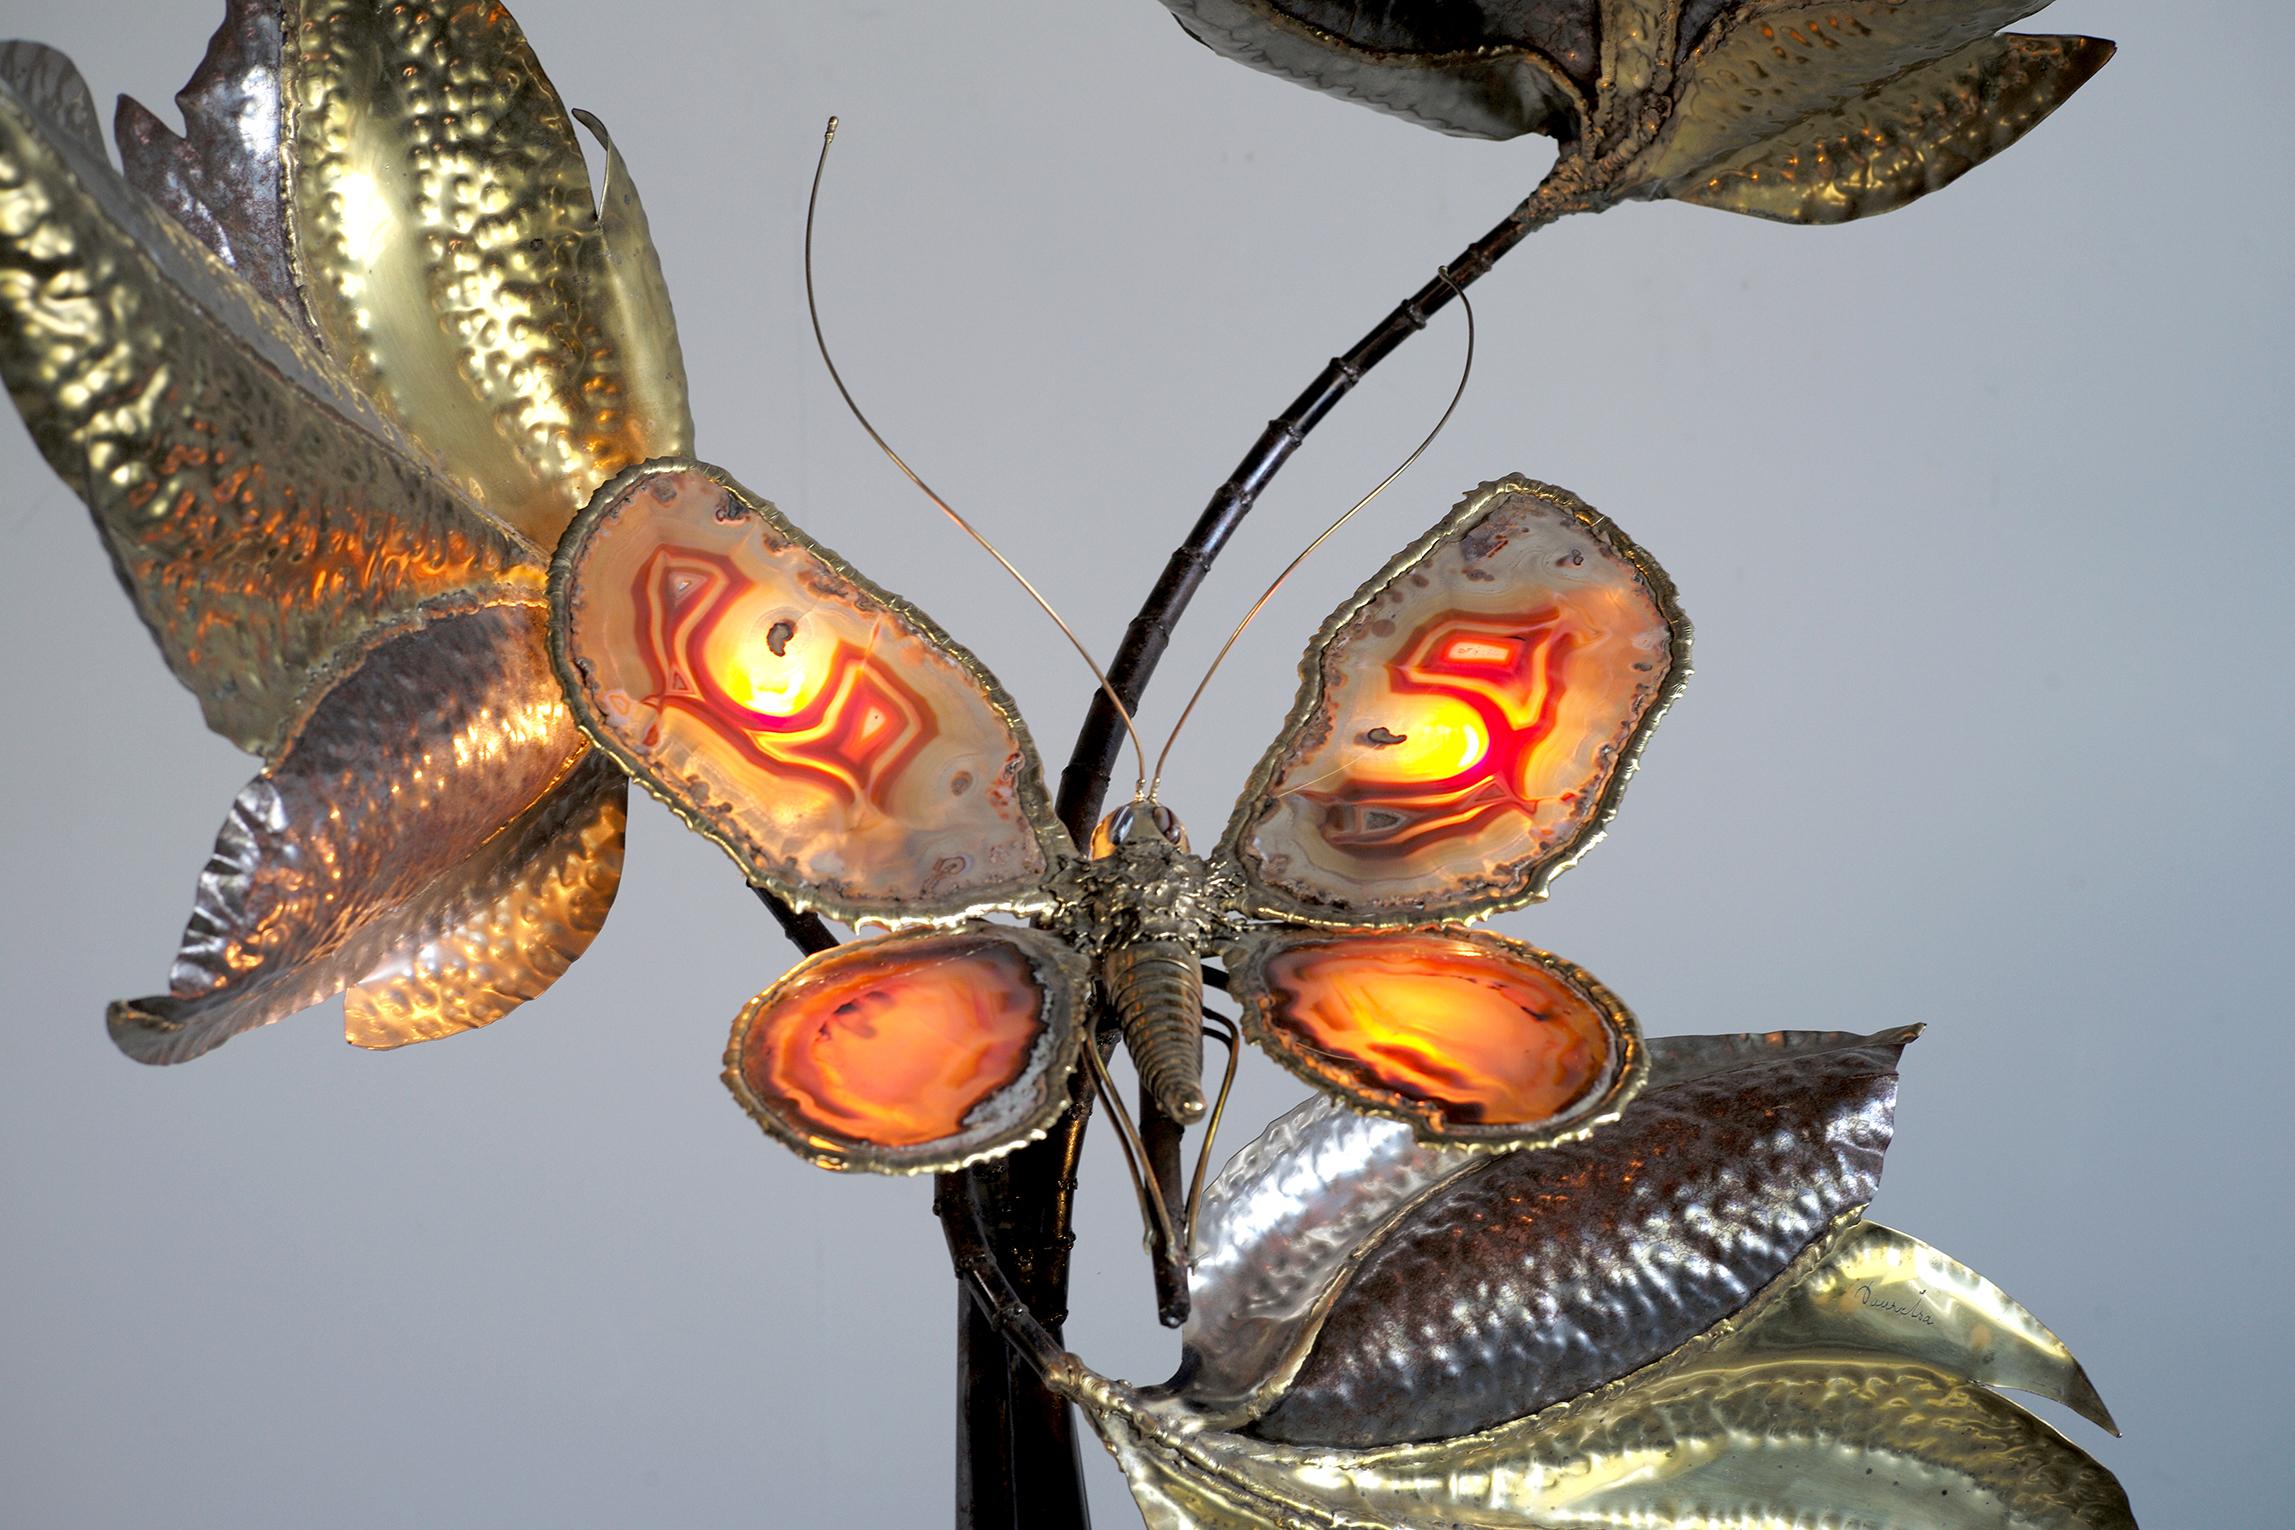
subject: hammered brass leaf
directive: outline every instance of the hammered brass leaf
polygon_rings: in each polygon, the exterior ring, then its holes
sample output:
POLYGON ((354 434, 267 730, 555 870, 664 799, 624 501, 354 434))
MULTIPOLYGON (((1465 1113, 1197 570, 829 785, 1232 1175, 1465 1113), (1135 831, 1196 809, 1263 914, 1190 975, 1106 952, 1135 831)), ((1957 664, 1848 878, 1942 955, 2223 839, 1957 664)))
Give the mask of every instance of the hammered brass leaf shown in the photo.
POLYGON ((2088 38, 2008 35, 1980 41, 1942 60, 1919 66, 1864 95, 1695 172, 1667 189, 1677 199, 1783 222, 1838 223, 1894 209, 1944 186, 2024 136, 2110 60, 2114 45, 2088 38))
POLYGON ((217 730, 271 762, 240 796, 205 871, 167 995, 112 1006, 114 1039, 143 1061, 178 1061, 346 988, 346 1034, 364 1046, 393 1046, 483 1025, 544 990, 596 935, 619 881, 627 781, 575 731, 549 667, 539 600, 546 542, 610 464, 691 435, 677 337, 641 207, 609 140, 604 208, 594 213, 566 115, 501 7, 284 6, 277 0, 228 0, 225 20, 183 93, 180 136, 132 101, 120 107, 125 180, 106 161, 86 88, 62 56, 25 44, 0 55, 0 366, 45 456, 89 505, 138 609, 217 730), (304 137, 323 128, 315 148, 343 161, 301 179, 300 195, 322 196, 342 257, 426 276, 383 295, 340 267, 367 307, 306 306, 295 216, 304 137), (423 66, 367 74, 389 45, 423 52, 423 66), (370 324, 413 345, 409 352, 354 345, 370 324), (456 393, 420 369, 443 356, 466 386, 456 393), (502 434, 503 412, 564 426, 502 434), (484 129, 497 93, 511 117, 484 129))
POLYGON ((47 118, 18 85, 28 70, 70 71, 60 55, 18 44, 0 91, 0 372, 50 466, 90 506, 120 575, 177 677, 199 697, 210 727, 253 753, 278 748, 310 682, 339 648, 439 595, 505 580, 542 584, 535 550, 447 488, 420 455, 370 410, 269 304, 259 301, 121 179, 72 117, 47 118))
POLYGON ((637 461, 691 449, 683 376, 651 247, 624 167, 614 164, 605 223, 593 208, 587 171, 570 117, 509 14, 492 0, 448 0, 436 5, 377 5, 368 0, 306 0, 282 63, 288 137, 286 192, 292 260, 316 328, 349 374, 438 456, 476 500, 547 548, 597 485, 637 461))

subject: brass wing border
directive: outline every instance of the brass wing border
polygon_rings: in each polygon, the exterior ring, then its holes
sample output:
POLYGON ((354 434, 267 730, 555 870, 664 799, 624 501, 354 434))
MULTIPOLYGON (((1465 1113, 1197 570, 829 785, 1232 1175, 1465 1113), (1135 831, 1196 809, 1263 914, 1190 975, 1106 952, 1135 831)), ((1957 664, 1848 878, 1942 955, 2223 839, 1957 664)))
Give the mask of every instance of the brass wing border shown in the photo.
POLYGON ((1301 687, 1280 730, 1247 780, 1213 856, 1239 884, 1238 907, 1253 917, 1326 929, 1401 930, 1477 921, 1544 901, 1553 880, 1572 867, 1606 835, 1647 742, 1690 678, 1693 628, 1663 567, 1613 521, 1569 490, 1510 473, 1471 489, 1440 522, 1396 555, 1323 621, 1300 660, 1301 687), (1516 495, 1525 495, 1562 511, 1636 571, 1669 627, 1667 676, 1623 745, 1594 808, 1577 832, 1555 850, 1518 868, 1523 884, 1513 892, 1487 897, 1458 897, 1393 914, 1349 913, 1284 893, 1262 881, 1243 854, 1243 844, 1264 809, 1268 793, 1287 753, 1305 737, 1326 699, 1323 657, 1345 628, 1394 583, 1516 495))
POLYGON ((1040 915, 1059 901, 1049 888, 1064 866, 1082 858, 1052 809, 1040 755, 1015 701, 987 667, 918 606, 875 583, 845 559, 798 528, 772 502, 748 490, 723 469, 691 457, 661 457, 629 467, 599 487, 565 529, 550 564, 548 647, 552 664, 580 730, 689 828, 720 846, 754 885, 764 887, 798 910, 814 910, 846 924, 868 921, 892 929, 951 927, 994 912, 1040 915), (570 650, 575 566, 591 534, 648 478, 696 472, 718 485, 747 518, 815 557, 863 596, 896 614, 958 667, 1016 739, 1023 763, 1015 784, 1016 797, 1046 862, 1042 873, 957 903, 875 904, 824 892, 767 867, 754 847, 742 844, 678 800, 604 728, 589 698, 588 686, 570 650))

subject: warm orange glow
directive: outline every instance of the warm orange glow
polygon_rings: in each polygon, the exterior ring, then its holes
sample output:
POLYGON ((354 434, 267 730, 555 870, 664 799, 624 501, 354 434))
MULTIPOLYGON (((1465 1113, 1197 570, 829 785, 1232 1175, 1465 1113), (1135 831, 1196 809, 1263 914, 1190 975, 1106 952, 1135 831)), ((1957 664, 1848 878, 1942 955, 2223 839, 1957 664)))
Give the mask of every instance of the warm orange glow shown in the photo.
POLYGON ((817 959, 773 993, 771 1006, 744 1012, 737 1034, 737 1067, 755 1099, 803 1133, 884 1147, 914 1147, 955 1136, 975 1109, 1019 1078, 1043 1029, 1044 992, 1026 955, 1007 942, 956 932, 919 939, 861 942, 817 959))
POLYGON ((1437 1106, 1452 1121, 1482 1125, 1534 1125, 1561 1114, 1607 1082, 1617 1047, 1603 1012, 1555 971, 1460 938, 1419 933, 1305 940, 1268 958, 1263 975, 1273 1011, 1265 1018, 1279 1037, 1339 1066, 1363 1086, 1437 1106))
POLYGON ((656 466, 586 513, 570 534, 562 592, 563 652, 577 678, 571 694, 584 726, 646 783, 727 845, 755 881, 820 894, 841 914, 949 911, 1009 895, 1043 868, 1043 849, 1019 787, 1031 763, 1016 728, 967 659, 891 598, 867 589, 760 503, 751 502, 703 468, 656 466))

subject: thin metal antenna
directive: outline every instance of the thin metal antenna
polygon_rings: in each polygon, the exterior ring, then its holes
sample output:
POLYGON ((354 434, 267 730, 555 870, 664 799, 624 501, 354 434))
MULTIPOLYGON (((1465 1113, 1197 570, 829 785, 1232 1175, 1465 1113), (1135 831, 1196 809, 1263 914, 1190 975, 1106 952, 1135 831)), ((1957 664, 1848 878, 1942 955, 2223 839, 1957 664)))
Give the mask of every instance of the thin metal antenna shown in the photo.
POLYGON ((1167 1251, 1176 1247, 1175 1233, 1161 1195, 1151 1187, 1146 1170, 1147 1152, 1135 1122, 1119 1097, 1094 1038, 1086 1036, 1083 1051, 1096 1087, 1118 1128, 1118 1140, 1150 1234, 1160 1236, 1167 1251))
POLYGON ((1241 1041, 1240 1030, 1231 1018, 1206 1009, 1204 1019, 1217 1022, 1220 1029, 1204 1026, 1204 1034, 1222 1042, 1227 1055, 1222 1081, 1206 1123, 1205 1133, 1193 1173, 1185 1210, 1185 1225, 1188 1257, 1192 1257, 1198 1216, 1208 1169, 1222 1116, 1238 1072, 1241 1041))
POLYGON ((1446 267, 1436 273, 1458 299, 1467 325, 1465 355, 1458 384, 1437 423, 1403 461, 1349 509, 1333 521, 1290 561, 1249 609, 1227 638, 1189 698, 1149 773, 1145 796, 1154 801, 1163 771, 1179 735, 1218 670, 1243 633, 1303 562, 1355 515, 1371 503, 1418 460, 1447 425, 1464 394, 1471 376, 1476 338, 1474 311, 1460 284, 1452 278, 1446 267))
POLYGON ((804 237, 804 278, 809 317, 820 357, 848 410, 878 448, 908 480, 1008 573, 1061 631, 1089 669, 1120 716, 1137 757, 1139 774, 1135 795, 1145 791, 1148 775, 1147 753, 1131 713, 1101 667, 1050 603, 998 548, 934 490, 897 453, 863 413, 842 378, 828 348, 817 305, 813 269, 813 239, 816 209, 829 149, 838 131, 839 119, 833 115, 828 119, 808 201, 804 237))

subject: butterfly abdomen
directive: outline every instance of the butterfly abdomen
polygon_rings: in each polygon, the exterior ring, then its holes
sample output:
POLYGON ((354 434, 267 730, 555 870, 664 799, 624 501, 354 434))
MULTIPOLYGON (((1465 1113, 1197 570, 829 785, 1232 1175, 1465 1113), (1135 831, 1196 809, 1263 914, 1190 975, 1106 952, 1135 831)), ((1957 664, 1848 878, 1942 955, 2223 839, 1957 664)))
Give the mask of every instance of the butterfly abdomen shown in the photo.
POLYGON ((1102 973, 1128 1049, 1143 1085, 1172 1119, 1187 1125, 1201 1119, 1207 1109, 1202 1087, 1201 1017, 1203 980, 1200 960, 1190 945, 1178 940, 1133 940, 1104 953, 1102 973))

